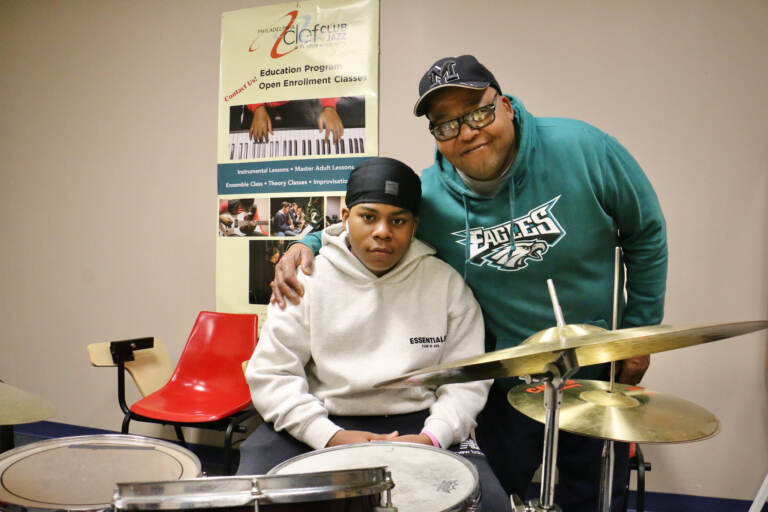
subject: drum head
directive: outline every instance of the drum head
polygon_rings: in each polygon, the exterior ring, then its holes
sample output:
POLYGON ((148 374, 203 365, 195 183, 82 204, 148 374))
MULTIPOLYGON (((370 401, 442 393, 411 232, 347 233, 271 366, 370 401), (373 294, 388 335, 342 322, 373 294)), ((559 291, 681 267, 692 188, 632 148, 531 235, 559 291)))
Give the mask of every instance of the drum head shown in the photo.
POLYGON ((466 504, 471 503, 479 496, 479 482, 476 469, 469 461, 448 451, 420 444, 387 442, 377 442, 338 446, 315 451, 289 459, 270 470, 267 475, 277 475, 378 466, 387 466, 395 486, 392 490, 392 504, 401 512, 453 511, 466 510, 466 504))
POLYGON ((0 455, 0 507, 12 510, 101 510, 109 508, 117 481, 135 481, 175 480, 200 476, 201 466, 199 459, 189 450, 165 441, 137 436, 125 435, 89 435, 51 439, 25 445, 0 455))

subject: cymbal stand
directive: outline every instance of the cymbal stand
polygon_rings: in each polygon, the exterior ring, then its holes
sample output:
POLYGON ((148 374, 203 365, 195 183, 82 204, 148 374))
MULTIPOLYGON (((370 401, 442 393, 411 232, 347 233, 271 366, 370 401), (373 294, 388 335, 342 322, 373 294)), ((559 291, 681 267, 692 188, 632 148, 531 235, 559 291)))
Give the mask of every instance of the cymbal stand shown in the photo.
MULTIPOLYGON (((614 468, 614 440, 605 440, 603 444, 601 470, 599 501, 598 512, 610 512, 612 497, 613 478, 614 468)), ((613 301, 612 330, 618 329, 618 306, 620 277, 623 267, 621 256, 621 247, 615 247, 614 270, 614 286, 613 301)), ((615 371, 616 365, 615 361, 611 361, 610 366, 609 389, 609 394, 614 392, 615 371)))
POLYGON ((547 413, 545 423, 542 462, 542 477, 539 498, 531 500, 525 508, 525 512, 556 511, 562 510, 554 504, 555 468, 557 457, 559 426, 559 412, 562 401, 562 392, 565 381, 579 369, 577 360, 573 350, 566 350, 561 353, 557 360, 549 365, 546 373, 524 377, 527 383, 541 383, 545 384, 544 401, 547 413))
MULTIPOLYGON (((545 423, 542 462, 542 478, 539 498, 530 500, 523 510, 529 512, 561 511, 560 507, 554 504, 555 472, 555 466, 557 455, 559 424, 559 412, 562 401, 562 392, 565 381, 579 369, 577 358, 573 349, 561 351, 555 362, 549 364, 545 373, 534 375, 527 375, 522 378, 528 383, 543 383, 545 387, 544 402, 547 413, 545 423)), ((561 309, 551 279, 547 283, 552 301, 558 328, 562 329, 565 325, 561 309)), ((561 332, 561 342, 565 343, 561 332)))

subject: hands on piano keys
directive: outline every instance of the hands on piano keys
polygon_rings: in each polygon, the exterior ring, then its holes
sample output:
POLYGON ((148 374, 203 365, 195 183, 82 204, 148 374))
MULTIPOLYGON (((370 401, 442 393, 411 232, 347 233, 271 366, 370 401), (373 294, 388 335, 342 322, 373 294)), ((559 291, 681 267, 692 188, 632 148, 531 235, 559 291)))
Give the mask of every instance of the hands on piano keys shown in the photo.
POLYGON ((336 143, 332 142, 332 135, 329 134, 329 140, 325 140, 325 133, 315 129, 291 129, 275 130, 267 142, 255 142, 249 138, 249 131, 229 133, 228 160, 258 159, 282 157, 303 156, 326 156, 364 153, 365 128, 345 128, 343 137, 336 143))

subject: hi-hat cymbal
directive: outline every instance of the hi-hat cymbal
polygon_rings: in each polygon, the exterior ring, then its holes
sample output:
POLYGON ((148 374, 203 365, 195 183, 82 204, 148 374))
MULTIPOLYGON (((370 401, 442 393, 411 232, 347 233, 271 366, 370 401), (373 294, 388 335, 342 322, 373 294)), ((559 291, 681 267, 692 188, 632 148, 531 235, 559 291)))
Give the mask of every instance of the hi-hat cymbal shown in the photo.
POLYGON ((0 382, 0 425, 13 425, 40 421, 51 417, 55 415, 55 410, 52 404, 46 400, 24 391, 1 381, 0 382))
MULTIPOLYGON (((719 421, 711 412, 689 401, 670 395, 635 386, 614 383, 614 392, 609 392, 609 382, 589 380, 567 380, 563 390, 563 397, 559 413, 559 428, 565 431, 597 438, 619 441, 645 443, 675 443, 701 440, 715 435, 719 430, 719 421)), ((534 386, 524 384, 512 388, 507 395, 509 403, 520 412, 537 421, 544 423, 546 418, 546 409, 544 405, 544 385, 534 386)))
POLYGON ((419 370, 408 373, 398 378, 379 383, 375 387, 386 387, 435 386, 443 384, 544 373, 548 365, 556 360, 563 351, 573 349, 580 367, 620 360, 714 341, 768 328, 768 321, 750 321, 724 324, 689 326, 685 327, 666 325, 639 327, 610 331, 606 331, 594 326, 577 324, 565 326, 561 329, 555 327, 536 333, 518 346, 419 370))

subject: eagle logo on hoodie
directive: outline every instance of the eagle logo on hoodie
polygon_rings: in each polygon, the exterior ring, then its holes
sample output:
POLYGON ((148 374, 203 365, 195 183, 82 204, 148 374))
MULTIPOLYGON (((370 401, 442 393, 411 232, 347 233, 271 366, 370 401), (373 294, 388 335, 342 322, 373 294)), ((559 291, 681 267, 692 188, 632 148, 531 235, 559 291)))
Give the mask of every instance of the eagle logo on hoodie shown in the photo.
MULTIPOLYGON (((479 227, 471 228, 468 233, 469 243, 469 263, 478 266, 488 265, 493 268, 504 271, 515 271, 525 268, 530 261, 541 261, 545 253, 565 236, 565 231, 551 211, 561 196, 558 196, 549 201, 532 209, 523 216, 489 227, 479 227)), ((451 234, 458 237, 457 243, 467 245, 467 231, 458 231, 451 234)))

